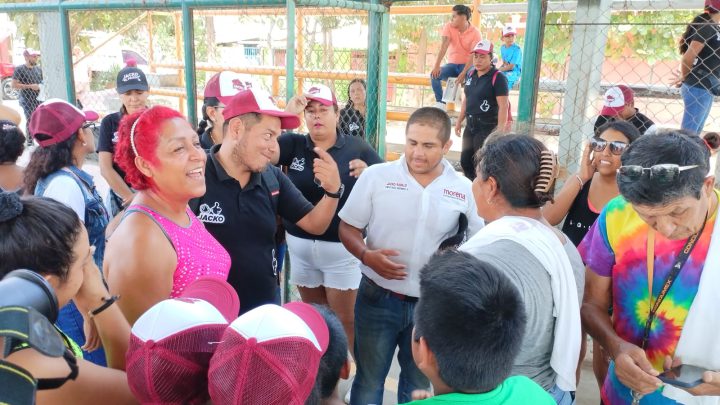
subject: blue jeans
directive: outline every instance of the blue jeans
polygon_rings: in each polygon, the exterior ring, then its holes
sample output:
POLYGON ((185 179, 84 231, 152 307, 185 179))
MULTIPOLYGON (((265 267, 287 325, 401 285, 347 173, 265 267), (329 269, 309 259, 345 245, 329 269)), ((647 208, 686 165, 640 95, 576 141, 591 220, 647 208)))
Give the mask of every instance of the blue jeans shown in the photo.
POLYGON ((413 359, 411 348, 413 324, 414 303, 405 301, 393 296, 387 291, 374 285, 363 276, 359 288, 355 308, 355 337, 354 350, 357 372, 353 383, 350 405, 382 404, 385 380, 391 365, 395 349, 399 346, 398 359, 401 369, 399 381, 397 403, 411 402, 411 392, 418 389, 429 390, 430 385, 429 381, 416 366, 413 359))
POLYGON ((709 115, 713 101, 713 95, 707 89, 700 87, 690 86, 682 84, 681 89, 681 93, 684 103, 684 111, 681 128, 692 132, 698 134, 703 130, 706 120, 709 115))
POLYGON ((551 395, 558 405, 573 405, 576 403, 572 397, 571 393, 567 391, 562 391, 556 384, 547 392, 551 395))
POLYGON ((451 77, 457 77, 461 73, 465 66, 464 64, 455 64, 449 63, 442 66, 440 70, 440 74, 438 78, 431 78, 431 83, 432 89, 434 93, 436 102, 442 102, 443 91, 441 82, 451 77))

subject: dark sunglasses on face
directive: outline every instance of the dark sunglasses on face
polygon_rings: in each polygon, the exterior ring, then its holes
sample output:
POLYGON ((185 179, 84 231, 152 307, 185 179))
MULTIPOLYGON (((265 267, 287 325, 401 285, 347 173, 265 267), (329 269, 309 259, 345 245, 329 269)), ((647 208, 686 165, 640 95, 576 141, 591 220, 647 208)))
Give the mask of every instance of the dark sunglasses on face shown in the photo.
POLYGON ((698 167, 698 165, 682 166, 675 164, 660 164, 647 168, 637 165, 622 166, 617 170, 618 174, 632 180, 636 180, 648 173, 650 179, 662 183, 667 183, 675 181, 679 176, 680 172, 687 170, 693 169, 698 167))
POLYGON ((599 138, 593 138, 591 141, 591 147, 594 152, 601 152, 605 150, 609 144, 610 148, 610 152, 614 155, 622 155, 623 151, 627 148, 628 144, 624 142, 619 141, 615 141, 609 142, 599 138))
POLYGON ((94 130, 96 128, 96 124, 95 122, 91 122, 89 123, 84 123, 86 124, 82 125, 82 129, 87 129, 89 128, 94 130))

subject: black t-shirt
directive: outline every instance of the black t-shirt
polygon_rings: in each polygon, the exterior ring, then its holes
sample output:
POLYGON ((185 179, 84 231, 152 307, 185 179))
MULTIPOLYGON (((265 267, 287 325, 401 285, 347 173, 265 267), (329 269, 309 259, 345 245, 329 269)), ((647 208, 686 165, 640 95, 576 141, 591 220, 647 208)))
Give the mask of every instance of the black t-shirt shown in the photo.
POLYGON ((276 214, 288 221, 294 223, 300 220, 313 209, 313 205, 307 201, 288 178, 276 167, 268 165, 266 174, 254 173, 243 189, 235 178, 230 177, 215 156, 220 147, 216 145, 209 151, 206 166, 206 194, 202 197, 194 199, 190 202, 190 207, 217 241, 228 251, 232 261, 228 281, 239 294, 242 314, 261 305, 274 302, 278 285, 275 234, 277 224, 276 214), (269 183, 266 176, 272 176, 277 180, 274 185, 269 183))
MULTIPOLYGON (((42 69, 38 66, 29 67, 24 64, 15 67, 13 78, 15 80, 22 84, 40 84, 43 80, 42 69)), ((27 103, 34 103, 39 104, 37 98, 39 94, 39 91, 28 89, 19 89, 19 95, 20 101, 27 103)))
POLYGON ((348 105, 340 111, 340 116, 339 120, 340 132, 353 136, 365 137, 365 119, 359 111, 348 105))
POLYGON ((508 96, 508 83, 506 77, 493 67, 485 74, 478 76, 477 71, 473 70, 470 75, 466 80, 464 90, 466 101, 466 108, 465 112, 467 116, 471 116, 475 120, 486 122, 490 125, 497 125, 499 110, 496 97, 504 96, 508 96))
MULTIPOLYGON (((643 114, 639 112, 636 107, 636 114, 626 120, 635 127, 641 134, 645 134, 648 129, 655 125, 653 121, 643 114)), ((605 124, 609 122, 617 120, 617 118, 612 116, 606 116, 600 115, 596 120, 594 127, 594 132, 596 136, 599 136, 598 130, 605 124)))
POLYGON ((115 145, 118 143, 118 134, 119 124, 123 116, 122 112, 117 112, 108 115, 103 118, 101 122, 99 140, 98 138, 97 152, 110 152, 113 156, 113 167, 123 180, 125 179, 125 173, 114 160, 115 145))
POLYGON ((214 144, 211 134, 213 129, 212 125, 206 128, 206 129, 200 137, 200 143, 202 148, 206 150, 206 151, 211 149, 214 144))
POLYGON ((588 200, 590 187, 592 180, 586 183, 574 200, 569 210, 562 228, 562 232, 566 234, 575 246, 579 246, 589 229, 594 223, 599 215, 590 209, 588 200))
POLYGON ((695 17, 689 27, 690 32, 686 40, 688 47, 692 41, 702 42, 705 45, 695 60, 690 73, 686 78, 684 83, 691 86, 702 87, 709 89, 718 86, 717 78, 720 77, 720 26, 711 20, 709 15, 705 13, 695 17))
MULTIPOLYGON (((291 220, 284 220, 283 224, 288 232, 296 237, 334 242, 339 242, 338 229, 340 220, 337 214, 344 205, 357 179, 350 175, 349 162, 355 159, 362 159, 368 166, 384 162, 371 146, 361 138, 338 134, 336 144, 327 150, 338 165, 341 181, 345 188, 343 195, 339 201, 337 210, 331 224, 325 233, 321 235, 313 235, 304 231, 291 220)), ((294 133, 286 133, 277 138, 280 145, 280 154, 279 165, 288 167, 287 175, 308 201, 316 205, 325 195, 325 190, 314 182, 313 161, 316 156, 313 150, 314 145, 309 135, 305 135, 294 133)))

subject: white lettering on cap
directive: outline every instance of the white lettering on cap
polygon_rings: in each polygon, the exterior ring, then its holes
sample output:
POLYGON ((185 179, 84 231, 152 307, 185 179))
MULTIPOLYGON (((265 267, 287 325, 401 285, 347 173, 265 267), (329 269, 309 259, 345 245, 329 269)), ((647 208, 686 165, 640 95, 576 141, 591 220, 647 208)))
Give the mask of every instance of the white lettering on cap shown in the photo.
POLYGON ((123 76, 122 81, 125 82, 132 80, 142 81, 140 74, 137 72, 129 72, 131 73, 127 73, 123 76))

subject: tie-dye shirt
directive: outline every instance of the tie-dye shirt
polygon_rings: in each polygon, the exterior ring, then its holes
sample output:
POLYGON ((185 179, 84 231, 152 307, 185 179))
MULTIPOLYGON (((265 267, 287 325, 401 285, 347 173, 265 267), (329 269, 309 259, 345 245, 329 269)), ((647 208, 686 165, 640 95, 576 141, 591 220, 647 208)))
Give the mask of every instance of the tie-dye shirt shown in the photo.
MULTIPOLYGON (((612 278, 612 322, 617 336, 640 347, 647 318, 651 307, 649 298, 647 260, 647 239, 649 227, 623 197, 619 196, 607 204, 579 247, 580 252, 586 265, 598 275, 612 278)), ((655 368, 661 371, 665 356, 673 356, 689 309, 698 290, 700 278, 708 250, 716 215, 712 214, 691 254, 658 309, 651 328, 648 344, 645 350, 649 360, 655 368)), ((669 240, 656 232, 655 237, 655 254, 653 284, 653 300, 657 297, 672 266, 687 240, 669 240)), ((618 381, 612 362, 601 393, 604 404, 632 404, 631 391, 618 381)), ((676 404, 658 391, 642 398, 641 404, 676 404)))

